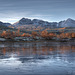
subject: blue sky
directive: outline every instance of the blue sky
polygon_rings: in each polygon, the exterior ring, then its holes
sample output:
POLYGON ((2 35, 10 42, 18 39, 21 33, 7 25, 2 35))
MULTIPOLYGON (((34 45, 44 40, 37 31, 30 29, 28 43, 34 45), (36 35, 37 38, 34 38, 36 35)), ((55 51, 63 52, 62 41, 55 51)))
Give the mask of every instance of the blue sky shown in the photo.
POLYGON ((32 19, 37 18, 37 19, 41 19, 52 22, 55 21, 57 22, 65 19, 70 18, 75 19, 75 0, 0 0, 0 21, 13 23, 17 21, 23 17, 32 19))

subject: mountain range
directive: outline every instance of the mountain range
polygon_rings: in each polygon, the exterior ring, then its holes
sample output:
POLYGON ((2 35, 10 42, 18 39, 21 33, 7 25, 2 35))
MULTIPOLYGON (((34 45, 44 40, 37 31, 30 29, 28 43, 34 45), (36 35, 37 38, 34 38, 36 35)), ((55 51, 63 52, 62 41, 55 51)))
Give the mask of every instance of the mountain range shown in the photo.
POLYGON ((44 26, 53 27, 57 27, 57 24, 59 23, 55 22, 49 22, 37 19, 33 19, 33 20, 27 18, 23 18, 17 22, 12 25, 16 26, 20 26, 29 25, 38 26, 42 26, 40 27, 44 26))
POLYGON ((25 29, 34 29, 39 28, 37 29, 42 28, 42 29, 49 28, 55 28, 68 27, 75 27, 75 20, 74 20, 70 18, 69 18, 66 20, 58 22, 50 22, 37 19, 33 19, 33 20, 27 18, 23 18, 21 19, 17 22, 13 24, 9 23, 4 23, 0 21, 0 28, 1 26, 5 28, 6 27, 11 27, 25 29))
POLYGON ((58 24, 58 26, 61 27, 75 27, 75 20, 74 20, 70 18, 66 19, 68 20, 60 21, 58 24))

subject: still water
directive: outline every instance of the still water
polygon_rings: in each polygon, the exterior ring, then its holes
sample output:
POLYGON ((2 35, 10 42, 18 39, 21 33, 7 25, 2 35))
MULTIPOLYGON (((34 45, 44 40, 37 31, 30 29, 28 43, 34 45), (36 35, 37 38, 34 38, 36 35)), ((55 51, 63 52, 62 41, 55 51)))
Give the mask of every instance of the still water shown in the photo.
POLYGON ((75 75, 75 43, 73 42, 54 42, 45 41, 41 42, 4 42, 0 43, 0 75, 75 75))

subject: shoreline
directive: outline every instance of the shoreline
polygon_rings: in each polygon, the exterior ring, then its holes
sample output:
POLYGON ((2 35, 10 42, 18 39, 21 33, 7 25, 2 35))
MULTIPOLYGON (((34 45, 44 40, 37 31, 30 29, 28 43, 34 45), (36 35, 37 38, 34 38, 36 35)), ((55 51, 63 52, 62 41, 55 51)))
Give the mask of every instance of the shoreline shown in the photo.
POLYGON ((46 41, 51 42, 75 42, 75 40, 67 40, 69 41, 65 40, 66 41, 62 40, 34 40, 30 41, 32 40, 26 41, 22 40, 16 41, 18 40, 6 40, 4 41, 0 40, 0 42, 41 42, 45 41, 48 42, 46 41))

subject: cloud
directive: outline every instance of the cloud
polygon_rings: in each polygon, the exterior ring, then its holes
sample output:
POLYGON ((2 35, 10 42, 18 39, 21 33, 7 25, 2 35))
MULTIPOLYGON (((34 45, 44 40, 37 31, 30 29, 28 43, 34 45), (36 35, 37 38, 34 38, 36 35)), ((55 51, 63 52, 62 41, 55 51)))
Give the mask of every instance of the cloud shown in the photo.
POLYGON ((13 23, 17 21, 23 17, 25 17, 26 15, 26 18, 28 14, 29 16, 30 12, 17 12, 7 11, 9 12, 0 13, 0 21, 13 23))
POLYGON ((42 19, 47 20, 44 18, 48 17, 46 18, 51 17, 52 17, 52 15, 40 14, 35 13, 31 11, 17 12, 19 11, 9 11, 2 13, 1 11, 0 14, 0 21, 13 23, 19 20, 24 17, 26 18, 35 19, 42 19))
POLYGON ((46 17, 51 16, 53 15, 48 15, 44 14, 46 15, 42 14, 35 14, 30 16, 35 17, 41 17, 39 16, 44 17, 48 16, 46 17))

